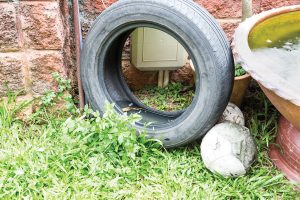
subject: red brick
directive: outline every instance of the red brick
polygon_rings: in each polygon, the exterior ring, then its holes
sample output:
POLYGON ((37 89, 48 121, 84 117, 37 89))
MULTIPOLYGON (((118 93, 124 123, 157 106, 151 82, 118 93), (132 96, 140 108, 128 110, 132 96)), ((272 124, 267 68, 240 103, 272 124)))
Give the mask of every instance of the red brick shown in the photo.
POLYGON ((48 50, 57 49, 61 49, 63 45, 63 29, 59 6, 57 2, 21 2, 21 20, 24 37, 25 43, 26 48, 39 49, 44 49, 48 50))
POLYGON ((291 5, 295 5, 300 4, 300 0, 262 0, 261 5, 261 6, 260 10, 262 11, 269 10, 273 8, 277 8, 279 7, 291 5))
POLYGON ((262 0, 253 0, 253 6, 252 4, 253 8, 253 14, 257 14, 261 12, 261 6, 262 0))
POLYGON ((12 91, 19 92, 24 91, 23 94, 25 91, 25 78, 22 60, 23 56, 19 53, 0 53, 0 96, 4 96, 7 94, 7 87, 12 91))
POLYGON ((118 0, 84 0, 86 1, 81 1, 82 6, 84 11, 88 14, 93 15, 97 15, 99 14, 113 3, 117 1, 118 0))
POLYGON ((81 18, 81 22, 83 37, 84 39, 88 32, 93 22, 98 15, 113 3, 117 2, 117 0, 83 0, 85 1, 80 1, 81 18))
POLYGON ((232 39, 232 35, 233 37, 234 32, 238 25, 239 25, 240 21, 219 21, 219 23, 225 32, 230 42, 232 39))
POLYGON ((30 72, 32 84, 32 89, 33 93, 38 94, 42 94, 46 91, 49 90, 56 89, 56 84, 52 77, 52 73, 54 72, 58 72, 63 75, 65 76, 65 69, 62 55, 60 52, 52 51, 34 51, 29 54, 28 54, 30 66, 29 70, 30 72))
POLYGON ((208 10, 214 17, 219 19, 228 18, 240 18, 242 15, 242 10, 241 12, 242 4, 242 0, 209 0, 211 1, 205 0, 193 0, 197 3, 198 3, 208 10))
POLYGON ((2 3, 4 4, 0 4, 0 51, 4 52, 17 50, 20 48, 20 44, 19 39, 17 28, 16 11, 14 5, 12 4, 6 3, 2 3))
POLYGON ((141 71, 134 67, 129 63, 131 62, 127 60, 122 62, 122 68, 123 74, 128 85, 131 89, 136 90, 140 89, 146 86, 147 85, 153 85, 157 84, 158 77, 158 73, 156 72, 145 72, 141 71))

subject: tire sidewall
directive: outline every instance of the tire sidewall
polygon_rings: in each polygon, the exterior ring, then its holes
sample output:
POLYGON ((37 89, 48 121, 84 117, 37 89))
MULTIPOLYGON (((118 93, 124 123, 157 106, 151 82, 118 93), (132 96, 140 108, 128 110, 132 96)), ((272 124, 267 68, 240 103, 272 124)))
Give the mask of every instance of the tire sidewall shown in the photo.
POLYGON ((196 67, 196 79, 195 83, 197 88, 194 100, 184 113, 173 122, 169 123, 165 127, 156 129, 147 128, 135 125, 139 131, 146 130, 148 135, 163 141, 164 145, 168 147, 178 146, 187 143, 192 140, 207 132, 216 121, 225 108, 223 100, 220 104, 223 93, 218 90, 225 84, 221 77, 224 72, 218 70, 223 68, 219 65, 218 58, 207 36, 207 32, 203 32, 195 22, 185 16, 185 14, 164 6, 164 4, 144 4, 140 6, 138 2, 130 4, 121 3, 102 13, 97 19, 86 39, 82 53, 81 66, 81 73, 85 93, 92 108, 98 110, 103 111, 106 103, 114 103, 110 97, 106 84, 103 79, 104 71, 102 60, 105 59, 106 53, 111 43, 120 32, 123 32, 130 27, 144 25, 151 27, 158 28, 170 34, 182 43, 190 55, 193 55, 193 61, 196 67), (136 8, 143 5, 141 10, 136 8), (198 63, 205 63, 205 65, 198 65, 198 63))

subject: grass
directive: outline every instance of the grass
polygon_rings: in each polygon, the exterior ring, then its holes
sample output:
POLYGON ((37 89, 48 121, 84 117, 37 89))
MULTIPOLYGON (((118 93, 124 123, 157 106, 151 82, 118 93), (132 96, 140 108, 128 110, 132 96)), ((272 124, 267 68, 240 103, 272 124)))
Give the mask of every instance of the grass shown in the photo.
POLYGON ((188 107, 192 101, 194 96, 194 92, 190 86, 184 86, 183 84, 179 83, 172 82, 167 86, 163 88, 155 86, 146 86, 145 88, 135 91, 134 92, 134 93, 138 99, 139 98, 141 102, 148 106, 158 110, 169 111, 173 111, 180 110, 184 109, 188 107))
MULTIPOLYGON (((276 121, 278 114, 266 99, 260 92, 254 91, 254 95, 246 102, 247 124, 256 140, 259 151, 257 161, 246 176, 235 178, 224 178, 209 171, 205 167, 200 157, 199 143, 195 143, 185 147, 171 150, 164 149, 158 141, 146 139, 142 132, 141 137, 136 137, 136 131, 129 125, 140 119, 137 115, 129 116, 125 115, 119 116, 113 110, 112 105, 107 105, 107 110, 102 118, 87 107, 81 112, 73 108, 61 115, 60 110, 56 111, 42 106, 26 123, 16 119, 17 115, 13 114, 15 119, 8 123, 4 115, 0 115, 0 199, 293 199, 299 199, 299 193, 294 188, 273 165, 267 155, 268 146, 273 140, 277 128, 276 121)), ((59 95, 51 93, 40 101, 52 106, 56 106, 55 102, 63 97, 59 95)), ((11 114, 11 110, 6 108, 16 105, 3 100, 0 108, 11 114)), ((66 98, 68 102, 68 108, 70 108, 70 99, 66 98)))

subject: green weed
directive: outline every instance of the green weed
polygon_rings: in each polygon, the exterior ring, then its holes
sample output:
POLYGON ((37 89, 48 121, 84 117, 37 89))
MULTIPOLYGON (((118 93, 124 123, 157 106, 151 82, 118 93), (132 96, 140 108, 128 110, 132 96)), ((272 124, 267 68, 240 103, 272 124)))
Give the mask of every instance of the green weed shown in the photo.
POLYGON ((134 92, 134 93, 140 100, 143 103, 147 106, 158 110, 167 111, 173 111, 180 110, 184 109, 188 107, 192 101, 194 96, 194 92, 191 87, 187 86, 185 86, 182 84, 173 82, 168 85, 168 86, 163 88, 155 86, 148 86, 140 90, 134 92))
MULTIPOLYGON (((66 112, 58 118, 52 115, 51 110, 44 105, 48 104, 55 105, 52 100, 43 101, 44 108, 40 114, 44 114, 43 123, 35 123, 34 119, 29 125, 12 119, 0 118, 10 125, 0 129, 0 199, 289 199, 293 200, 299 198, 299 192, 294 190, 294 186, 285 179, 281 173, 276 170, 267 155, 268 146, 273 140, 276 129, 277 113, 260 92, 245 108, 247 112, 247 124, 256 139, 259 151, 257 161, 247 175, 237 178, 226 178, 213 174, 206 169, 200 157, 199 143, 195 143, 186 147, 170 150, 163 149, 160 142, 146 138, 143 132, 137 138, 136 131, 131 125, 141 118, 137 115, 128 116, 116 114, 113 110, 113 105, 107 105, 105 114, 101 116, 86 106, 84 111, 66 112)), ((14 116, 14 111, 5 109, 8 115, 14 116)), ((54 99, 59 96, 55 93, 54 99)), ((4 109, 1 103, 0 108, 4 109)))
POLYGON ((235 67, 235 77, 238 77, 246 74, 246 72, 242 67, 240 64, 236 64, 235 67))
POLYGON ((51 120, 54 124, 58 119, 64 119, 65 116, 71 114, 77 114, 81 112, 76 108, 73 99, 69 92, 71 89, 71 81, 65 79, 59 75, 60 74, 56 72, 52 74, 54 79, 58 85, 57 91, 47 90, 44 95, 36 98, 34 102, 37 102, 37 108, 30 118, 31 121, 36 124, 47 123, 51 120))
POLYGON ((12 124, 17 122, 19 120, 17 116, 18 115, 20 111, 22 111, 28 106, 32 103, 32 100, 25 100, 18 102, 17 101, 17 97, 19 93, 15 93, 11 91, 7 88, 7 97, 0 98, 0 129, 7 128, 9 128, 12 124))

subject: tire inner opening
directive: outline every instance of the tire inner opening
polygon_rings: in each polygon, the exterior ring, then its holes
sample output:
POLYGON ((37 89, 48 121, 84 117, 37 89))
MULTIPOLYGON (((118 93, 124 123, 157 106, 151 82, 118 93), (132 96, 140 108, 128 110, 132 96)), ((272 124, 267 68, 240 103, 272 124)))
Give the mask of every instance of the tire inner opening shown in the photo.
POLYGON ((113 40, 109 47, 104 60, 104 81, 108 94, 116 109, 119 113, 138 114, 143 118, 137 125, 143 126, 150 123, 149 127, 156 127, 163 126, 174 121, 183 115, 188 109, 193 100, 196 96, 195 71, 192 60, 192 57, 184 47, 184 45, 169 34, 163 31, 154 28, 144 27, 140 27, 126 31, 113 40), (163 79, 164 85, 160 85, 159 77, 162 70, 163 74, 163 79))

